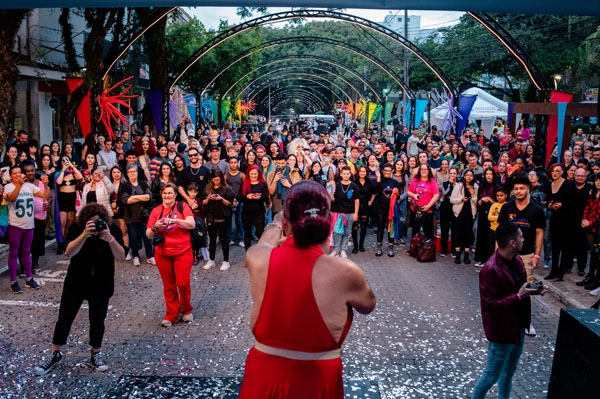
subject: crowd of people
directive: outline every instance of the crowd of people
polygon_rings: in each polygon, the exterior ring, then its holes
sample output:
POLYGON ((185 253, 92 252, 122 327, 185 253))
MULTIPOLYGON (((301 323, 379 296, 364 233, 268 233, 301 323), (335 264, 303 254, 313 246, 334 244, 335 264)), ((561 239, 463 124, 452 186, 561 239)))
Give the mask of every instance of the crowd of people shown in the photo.
POLYGON ((190 268, 204 260, 203 270, 214 269, 219 245, 222 253, 221 272, 230 269, 230 246, 238 245, 247 251, 265 233, 265 228, 282 211, 291 188, 303 181, 313 181, 324 189, 331 203, 328 256, 344 258, 366 251, 365 242, 369 229, 376 235, 375 256, 400 254, 418 232, 428 240, 439 240, 439 256, 453 256, 454 262, 482 266, 496 250, 496 227, 508 220, 521 227, 526 243, 520 252, 529 283, 533 280, 533 269, 539 266, 549 270, 546 279, 559 281, 574 269, 582 278, 576 284, 596 295, 600 289, 600 147, 598 139, 579 130, 572 137, 570 148, 557 157, 557 149, 546 163, 525 121, 520 121, 516 130, 499 118, 490 134, 470 125, 458 135, 422 125, 411 131, 398 122, 391 133, 365 131, 356 124, 326 127, 316 121, 295 119, 276 130, 270 125, 263 132, 244 127, 203 125, 193 130, 185 120, 172 135, 156 134, 146 125, 140 132, 135 125, 114 138, 89 134, 81 148, 55 142, 40 146, 22 130, 9 140, 3 163, 3 194, 9 205, 9 261, 11 289, 15 294, 23 293, 17 281, 18 264, 22 265, 26 288, 40 289, 34 279, 44 248, 38 245, 27 248, 28 237, 56 237, 59 255, 69 250, 80 214, 89 204, 101 204, 124 249, 124 259, 139 267, 144 255, 146 263, 157 266, 163 279, 166 310, 161 326, 168 327, 180 320, 192 322, 190 268), (198 248, 188 232, 197 230, 199 223, 205 225, 208 240, 198 248))

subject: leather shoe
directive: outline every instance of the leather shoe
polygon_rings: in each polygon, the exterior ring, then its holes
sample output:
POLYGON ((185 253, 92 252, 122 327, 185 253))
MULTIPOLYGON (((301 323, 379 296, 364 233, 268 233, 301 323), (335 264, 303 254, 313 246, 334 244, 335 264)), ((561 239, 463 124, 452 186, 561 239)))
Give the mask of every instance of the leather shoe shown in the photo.
POLYGON ((591 277, 588 273, 588 275, 586 275, 584 279, 575 283, 577 287, 578 286, 585 286, 591 282, 591 277))
POLYGON ((551 274, 547 275, 545 278, 544 276, 544 280, 553 280, 559 278, 553 275, 554 274, 551 274))
POLYGON ((358 248, 355 246, 354 245, 352 252, 354 254, 358 253, 358 248))

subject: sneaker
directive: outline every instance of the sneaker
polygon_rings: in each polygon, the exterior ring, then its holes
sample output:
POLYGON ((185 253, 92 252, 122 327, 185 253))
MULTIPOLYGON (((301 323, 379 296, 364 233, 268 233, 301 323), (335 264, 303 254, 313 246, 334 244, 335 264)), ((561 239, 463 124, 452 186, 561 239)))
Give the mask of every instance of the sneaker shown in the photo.
POLYGON ((328 256, 332 256, 333 257, 338 256, 338 252, 334 250, 333 252, 332 250, 332 252, 328 254, 328 256))
POLYGON ((447 255, 447 253, 445 252, 441 252, 438 254, 442 257, 446 257, 447 255))
POLYGON ((190 313, 186 315, 183 315, 183 319, 182 317, 183 322, 187 323, 191 323, 193 320, 193 315, 194 314, 190 313))
POLYGON ((41 287, 37 284, 33 278, 32 278, 25 282, 25 286, 35 290, 39 290, 41 287))
POLYGON ((26 273, 24 272, 20 273, 19 272, 19 277, 22 278, 26 278, 26 273))
POLYGON ((473 265, 476 267, 483 267, 483 262, 477 262, 473 265))
POLYGON ((209 260, 203 267, 204 270, 208 270, 214 267, 215 267, 215 262, 213 260, 209 260))
POLYGON ((525 329, 525 334, 530 337, 535 337, 537 334, 535 329, 532 324, 529 329, 525 329))
POLYGON ((595 296, 600 295, 600 287, 598 288, 597 288, 589 292, 589 295, 595 296))
POLYGON ((161 327, 166 327, 164 328, 171 327, 173 323, 171 321, 164 319, 166 320, 163 320, 160 324, 161 327))
POLYGON ((232 246, 236 244, 234 241, 230 241, 229 245, 232 246))
POLYGON ((237 245, 242 248, 245 248, 245 246, 244 242, 240 241, 237 245))
POLYGON ((401 245, 405 245, 405 242, 403 238, 402 237, 399 241, 399 242, 401 245))
POLYGON ((91 362, 90 360, 91 367, 100 372, 104 372, 108 370, 108 366, 104 360, 100 351, 96 352, 92 352, 91 357, 91 362))
POLYGON ((132 255, 130 251, 129 251, 126 256, 125 260, 127 261, 131 261, 132 259, 132 255))
POLYGON ((32 273, 33 271, 33 275, 40 275, 38 274, 42 271, 41 270, 39 267, 35 267, 34 269, 33 267, 32 273))
POLYGON ((62 353, 60 351, 56 351, 51 354, 51 355, 47 360, 38 366, 34 369, 36 373, 36 374, 41 375, 47 374, 54 366, 55 365, 61 361, 63 357, 62 353))
POLYGON ((394 247, 390 245, 388 248, 387 255, 390 257, 394 257, 395 253, 394 252, 394 247))
POLYGON ((227 261, 223 261, 221 265, 219 270, 221 271, 225 271, 230 269, 231 266, 229 262, 227 261))
POLYGON ((16 281, 10 285, 11 292, 14 294, 22 294, 23 292, 23 291, 20 287, 18 283, 16 281))
POLYGON ((340 253, 340 257, 343 258, 348 258, 348 256, 346 252, 347 251, 341 251, 340 253))
POLYGON ((378 256, 382 256, 382 254, 383 254, 381 245, 378 245, 377 248, 375 255, 378 256))
POLYGON ((153 257, 151 257, 146 260, 147 263, 155 266, 156 264, 155 258, 153 257))
POLYGON ((133 265, 137 267, 141 266, 140 265, 140 262, 139 257, 134 257, 133 260, 133 265))
POLYGON ((550 269, 551 268, 549 264, 544 264, 543 267, 543 269, 550 269))

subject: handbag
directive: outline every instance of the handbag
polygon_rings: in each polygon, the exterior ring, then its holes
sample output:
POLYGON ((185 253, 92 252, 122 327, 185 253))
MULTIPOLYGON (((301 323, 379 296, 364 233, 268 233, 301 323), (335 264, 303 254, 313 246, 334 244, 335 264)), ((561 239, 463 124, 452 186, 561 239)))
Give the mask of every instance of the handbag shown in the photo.
POLYGON ((333 232, 336 234, 344 234, 344 215, 341 213, 339 213, 335 223, 334 226, 333 232))
POLYGON ((416 258, 418 255, 418 247, 421 241, 425 240, 425 238, 422 234, 418 233, 412 237, 412 238, 410 242, 409 249, 409 255, 416 258))
POLYGON ((417 260, 422 263, 429 262, 436 262, 436 250, 435 243, 433 239, 424 239, 418 243, 417 248, 417 260))

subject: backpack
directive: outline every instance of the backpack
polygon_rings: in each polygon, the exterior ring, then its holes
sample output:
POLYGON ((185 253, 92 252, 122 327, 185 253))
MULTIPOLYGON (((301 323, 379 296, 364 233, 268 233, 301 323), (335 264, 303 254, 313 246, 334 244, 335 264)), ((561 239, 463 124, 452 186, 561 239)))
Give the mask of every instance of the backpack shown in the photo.
MULTIPOLYGON (((194 217, 195 223, 195 229, 189 230, 191 242, 193 250, 196 250, 202 248, 207 247, 207 240, 208 236, 206 224, 203 219, 198 217, 194 217)), ((184 202, 180 200, 177 204, 177 208, 179 213, 183 215, 183 210, 184 202)))

